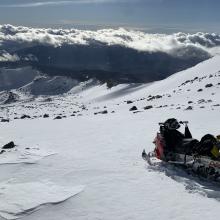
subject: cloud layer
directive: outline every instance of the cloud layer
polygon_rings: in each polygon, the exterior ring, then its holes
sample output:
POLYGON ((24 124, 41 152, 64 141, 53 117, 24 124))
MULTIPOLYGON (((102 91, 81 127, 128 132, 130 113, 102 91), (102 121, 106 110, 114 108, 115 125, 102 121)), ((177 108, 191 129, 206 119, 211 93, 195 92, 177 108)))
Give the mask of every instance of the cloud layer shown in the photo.
POLYGON ((33 65, 41 71, 56 75, 62 73, 69 75, 73 75, 78 79, 87 78, 87 76, 99 78, 105 80, 109 78, 120 79, 121 81, 138 82, 146 82, 161 79, 176 72, 190 67, 202 61, 219 52, 220 44, 220 35, 207 33, 197 33, 193 34, 181 33, 172 34, 168 35, 164 34, 150 34, 138 31, 131 30, 127 30, 123 28, 113 29, 105 29, 93 31, 88 30, 66 29, 55 29, 33 28, 20 26, 4 25, 0 25, 0 63, 9 61, 27 65, 33 65))
POLYGON ((163 52, 177 56, 179 51, 193 48, 203 50, 213 55, 213 54, 218 53, 220 45, 220 35, 217 34, 203 33, 188 34, 184 33, 178 33, 170 35, 160 34, 148 34, 143 32, 128 30, 122 28, 116 29, 104 29, 95 31, 71 29, 44 29, 24 27, 20 26, 18 27, 10 25, 0 25, 0 48, 4 48, 5 50, 10 49, 7 45, 13 45, 13 47, 24 47, 36 45, 48 45, 56 47, 59 47, 63 45, 98 45, 102 44, 110 46, 114 45, 118 45, 140 51, 153 52, 163 52))

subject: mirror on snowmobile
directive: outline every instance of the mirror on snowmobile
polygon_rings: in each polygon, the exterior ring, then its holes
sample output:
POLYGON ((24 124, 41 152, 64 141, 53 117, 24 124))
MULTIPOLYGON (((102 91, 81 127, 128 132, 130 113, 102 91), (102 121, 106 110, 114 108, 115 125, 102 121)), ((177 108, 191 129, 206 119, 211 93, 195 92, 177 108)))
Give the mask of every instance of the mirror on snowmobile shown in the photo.
POLYGON ((186 121, 179 121, 180 124, 184 124, 186 125, 190 122, 186 121))

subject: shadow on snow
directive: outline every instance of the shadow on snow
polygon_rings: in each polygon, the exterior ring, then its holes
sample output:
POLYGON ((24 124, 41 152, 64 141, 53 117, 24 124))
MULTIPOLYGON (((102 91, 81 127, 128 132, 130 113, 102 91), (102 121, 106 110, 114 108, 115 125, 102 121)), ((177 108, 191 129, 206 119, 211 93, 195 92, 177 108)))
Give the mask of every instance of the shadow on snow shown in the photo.
POLYGON ((154 166, 146 165, 148 171, 153 172, 158 172, 166 175, 166 176, 171 178, 177 182, 178 182, 184 185, 186 190, 190 193, 197 193, 205 197, 214 199, 218 201, 220 201, 220 183, 212 180, 206 179, 195 174, 190 172, 190 173, 182 168, 175 166, 171 164, 168 164, 164 162, 158 162, 153 165, 154 166))

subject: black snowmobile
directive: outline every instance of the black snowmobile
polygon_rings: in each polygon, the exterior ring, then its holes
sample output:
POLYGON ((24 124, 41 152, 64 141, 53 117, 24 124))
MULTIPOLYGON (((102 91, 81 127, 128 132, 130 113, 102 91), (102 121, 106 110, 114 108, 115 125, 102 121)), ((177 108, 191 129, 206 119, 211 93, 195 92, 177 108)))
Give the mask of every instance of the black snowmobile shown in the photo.
POLYGON ((172 118, 163 123, 159 123, 160 129, 155 138, 153 142, 155 145, 155 149, 147 154, 144 149, 142 153, 142 158, 147 161, 150 165, 154 165, 154 161, 157 160, 169 163, 183 168, 191 171, 203 177, 218 181, 220 182, 220 136, 215 137, 210 134, 205 135, 200 141, 193 139, 190 131, 188 127, 188 121, 182 121, 178 122, 176 119, 172 118), (185 125, 185 133, 183 134, 177 130, 181 125, 181 124, 185 125))

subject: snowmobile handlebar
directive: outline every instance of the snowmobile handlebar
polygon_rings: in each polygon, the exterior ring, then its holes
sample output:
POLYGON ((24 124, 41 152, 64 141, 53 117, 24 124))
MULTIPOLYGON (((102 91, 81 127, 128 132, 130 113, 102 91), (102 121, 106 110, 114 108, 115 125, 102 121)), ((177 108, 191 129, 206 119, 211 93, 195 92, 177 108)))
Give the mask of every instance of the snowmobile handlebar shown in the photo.
POLYGON ((180 124, 184 124, 186 125, 190 122, 186 121, 179 121, 180 124))
MULTIPOLYGON (((184 124, 186 125, 190 122, 186 121, 179 121, 179 124, 184 124)), ((164 126, 166 124, 162 122, 159 123, 160 126, 164 126)))

